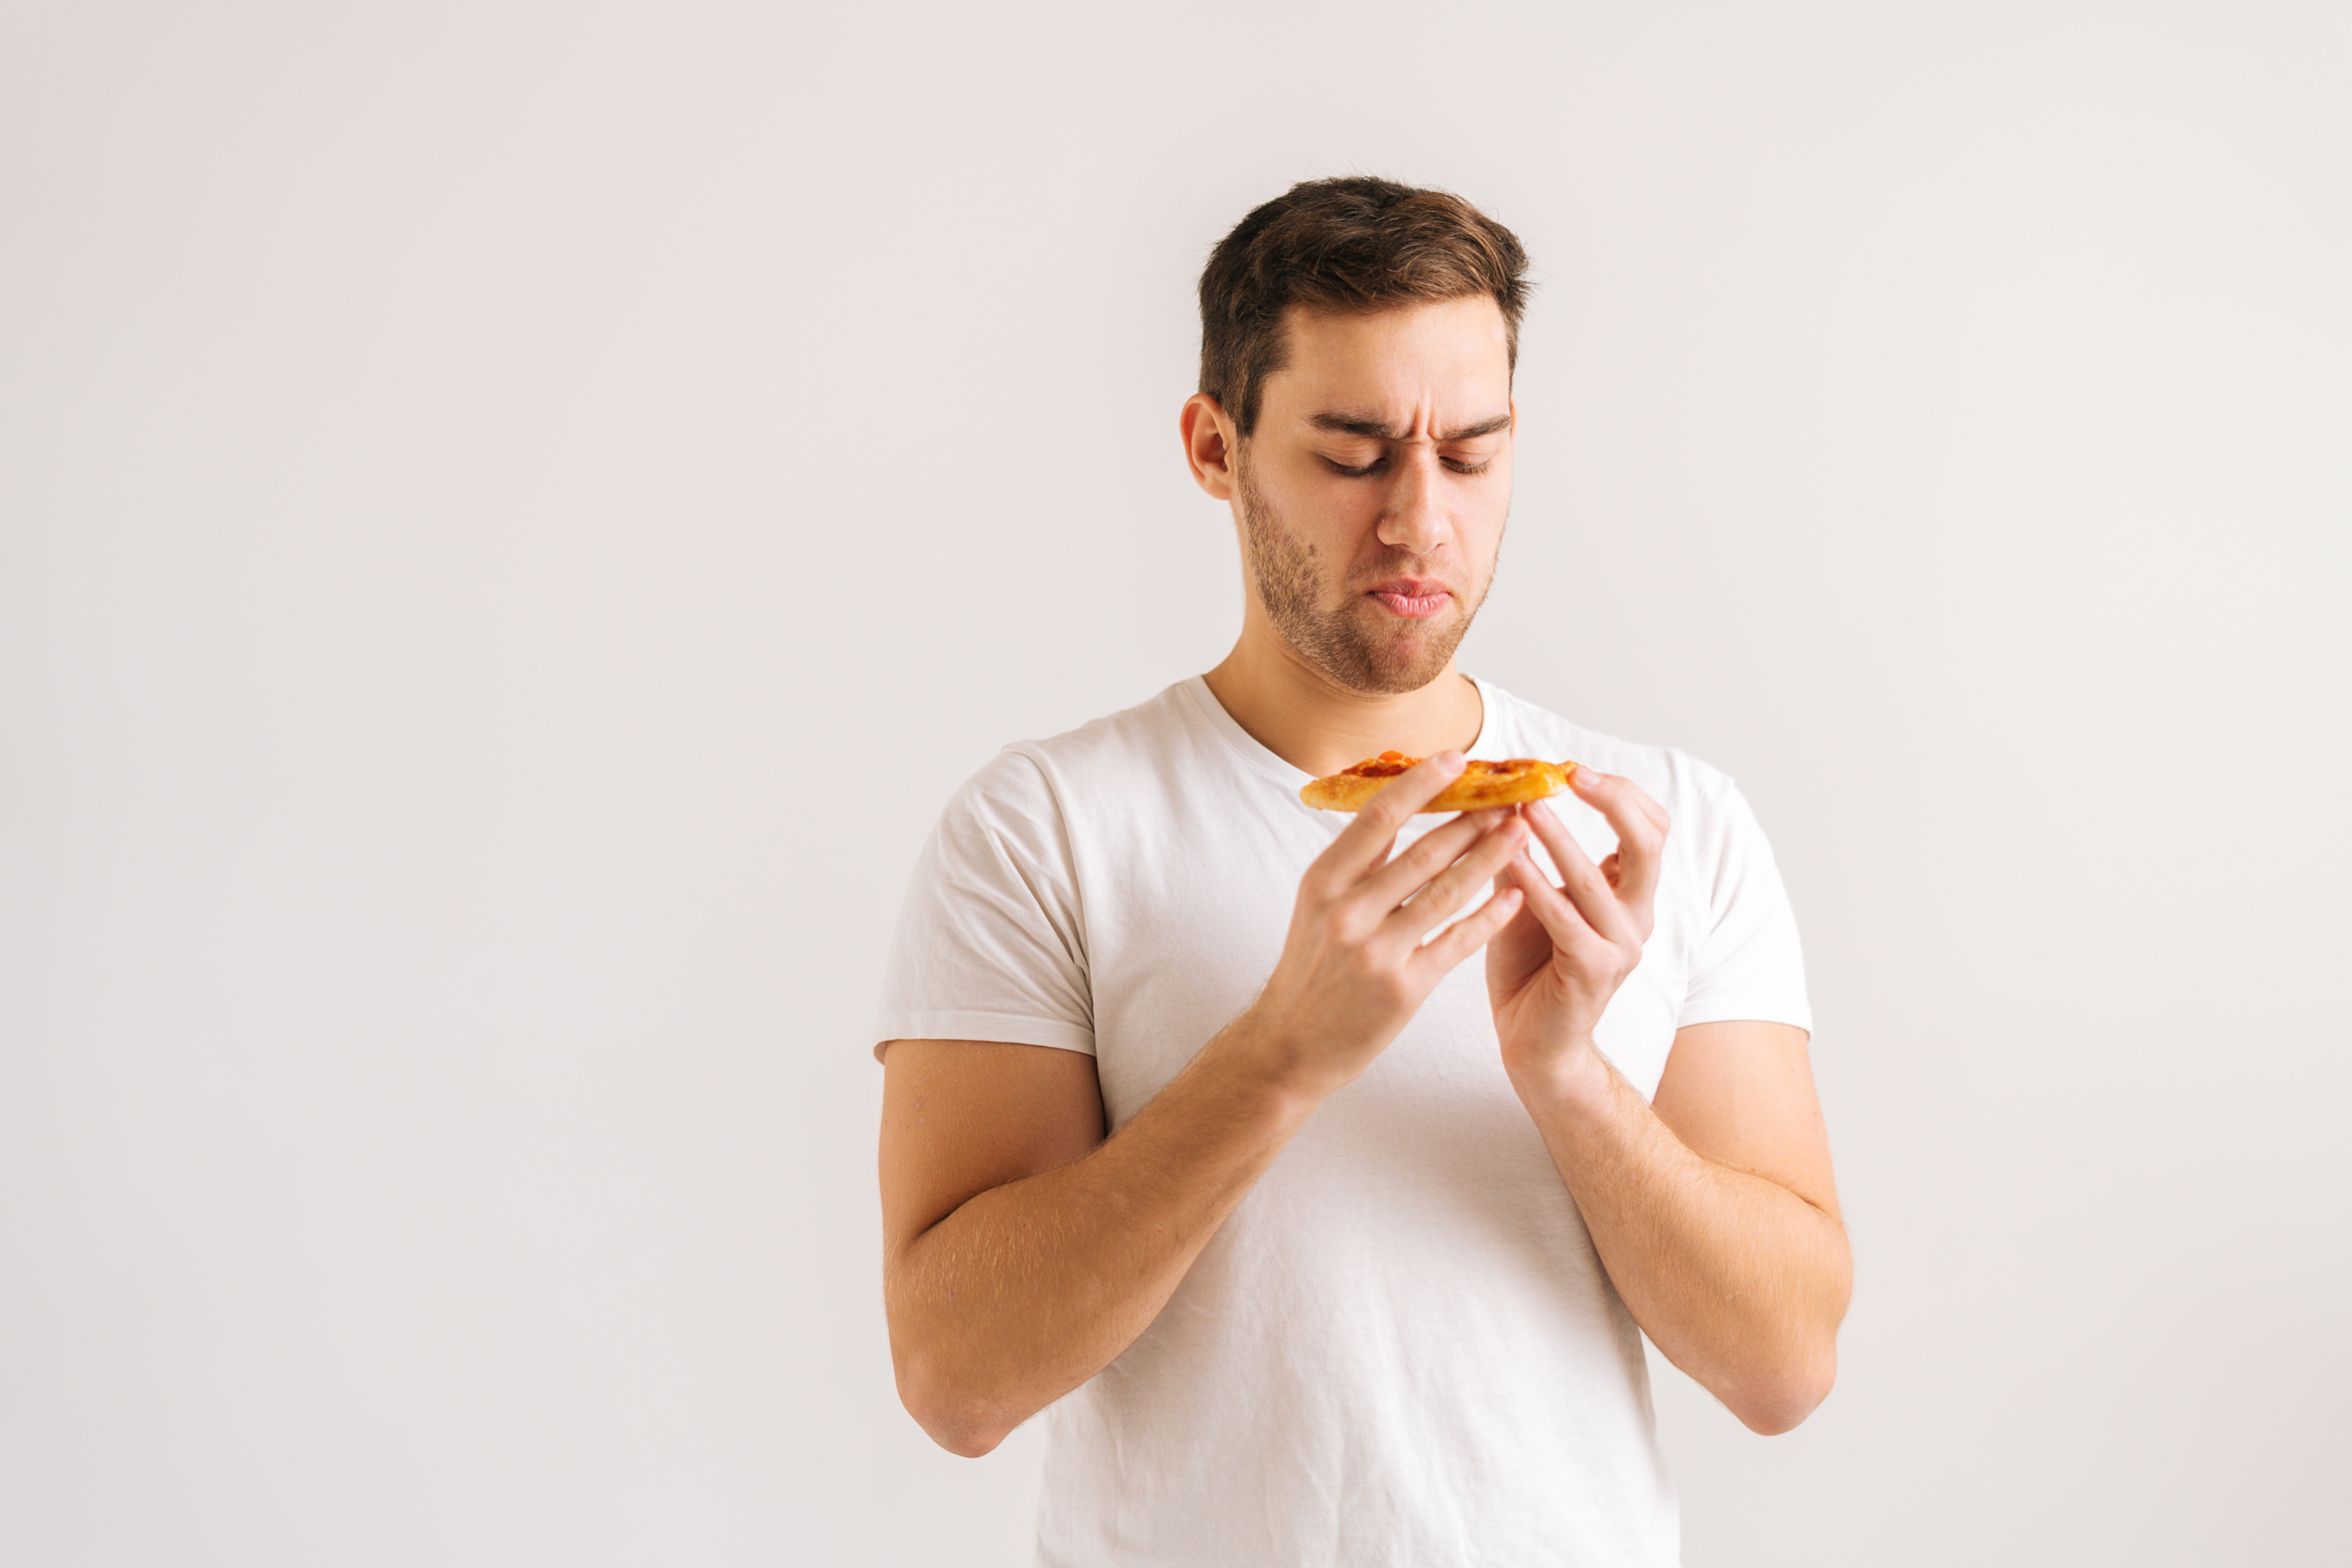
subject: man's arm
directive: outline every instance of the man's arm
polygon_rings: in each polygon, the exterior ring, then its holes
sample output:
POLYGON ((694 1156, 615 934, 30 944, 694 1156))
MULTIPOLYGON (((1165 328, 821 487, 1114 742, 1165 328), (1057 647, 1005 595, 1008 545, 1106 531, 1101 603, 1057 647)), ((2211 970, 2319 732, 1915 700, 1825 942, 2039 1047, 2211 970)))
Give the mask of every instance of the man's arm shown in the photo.
POLYGON ((1488 978, 1507 1069, 1584 1219, 1601 1259, 1635 1321, 1671 1361, 1709 1389, 1754 1431, 1777 1434, 1795 1426, 1826 1396, 1835 1374, 1835 1335, 1851 1291, 1851 1257, 1834 1198, 1826 1139, 1800 1028, 1769 1023, 1726 1022, 1679 1030, 1654 1105, 1645 1104, 1594 1046, 1592 1028, 1652 932, 1653 901, 1667 825, 1664 811, 1628 781, 1578 769, 1572 784, 1617 829, 1619 850, 1596 868, 1547 805, 1522 808, 1564 879, 1557 888, 1523 855, 1499 880, 1527 893, 1525 910, 1488 947, 1488 978))
POLYGON ((1030 1415, 1091 1376, 1135 1340, 1159 1312, 1199 1252, 1313 1108, 1257 1071, 1240 1023, 1217 1038, 1117 1136, 1106 1142, 1094 1058, 1077 1052, 1009 1044, 901 1040, 887 1047, 881 1163, 886 1234, 886 1301, 902 1402, 937 1443, 967 1458, 985 1454, 1030 1415))
POLYGON ((1654 1105, 1640 1096, 1596 1050, 1570 1058, 1551 1073, 1524 1075, 1517 1084, 1586 1224, 1603 1265, 1635 1321, 1668 1359, 1716 1394, 1748 1427, 1770 1436, 1795 1427, 1828 1394, 1835 1375, 1835 1336, 1851 1292, 1851 1259, 1831 1177, 1828 1145, 1807 1062, 1805 1031, 1779 1023, 1722 1022, 1679 1030, 1654 1105))
POLYGON ((1444 975, 1517 913, 1522 895, 1510 890, 1423 942, 1521 849, 1528 830, 1507 811, 1460 816, 1390 859, 1397 829, 1463 769, 1458 753, 1430 758, 1383 791, 1306 871, 1283 952, 1259 998, 1117 1133, 1108 1138, 1092 1058, 1052 1048, 960 1041, 894 1041, 887 1046, 882 1145, 886 1300, 901 1399, 934 1439, 959 1455, 985 1454, 1029 1415, 1093 1375, 1129 1346, 1160 1311, 1204 1245, 1317 1105, 1370 1065, 1444 975))

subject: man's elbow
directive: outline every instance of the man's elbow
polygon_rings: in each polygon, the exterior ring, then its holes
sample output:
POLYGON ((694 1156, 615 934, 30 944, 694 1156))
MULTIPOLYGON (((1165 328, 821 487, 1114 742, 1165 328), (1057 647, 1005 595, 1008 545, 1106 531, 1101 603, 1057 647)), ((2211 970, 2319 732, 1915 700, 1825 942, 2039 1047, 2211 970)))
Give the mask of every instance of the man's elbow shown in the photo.
POLYGON ((976 1458, 984 1457, 994 1450, 1008 1434, 999 1429, 950 1422, 923 1422, 925 1432, 943 1449, 961 1458, 976 1458))
POLYGON ((950 1453, 971 1459, 984 1457, 1000 1445, 1016 1423, 1007 1424, 995 1416, 990 1401, 974 1394, 951 1374, 911 1357, 901 1359, 898 1368, 898 1388, 903 1406, 933 1441, 950 1453))
POLYGON ((1744 1390, 1737 1402, 1726 1401, 1734 1415, 1751 1431, 1766 1436, 1780 1436, 1799 1426, 1828 1396, 1835 1381, 1836 1361, 1833 1342, 1811 1358, 1784 1369, 1780 1375, 1754 1388, 1744 1390))

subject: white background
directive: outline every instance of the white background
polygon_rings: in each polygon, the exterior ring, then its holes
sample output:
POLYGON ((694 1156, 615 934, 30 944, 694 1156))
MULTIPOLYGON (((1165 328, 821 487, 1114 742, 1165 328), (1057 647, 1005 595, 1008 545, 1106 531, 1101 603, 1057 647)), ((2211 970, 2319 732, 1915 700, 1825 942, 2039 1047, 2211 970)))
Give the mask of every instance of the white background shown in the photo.
POLYGON ((13 3, 0 21, 0 1552, 14 1564, 1024 1563, 1035 1434, 975 1464, 934 1450, 894 1402, 880 1316, 868 1017, 898 888, 932 813, 995 746, 1129 704, 1219 658, 1239 621, 1230 523, 1183 476, 1173 423, 1194 368, 1193 278, 1224 227, 1298 177, 1363 170, 1451 185, 1516 226, 1542 279, 1523 341, 1518 501, 1470 668, 1593 727, 1686 748, 1737 774, 1773 837, 1808 937, 1819 1071, 1859 1263, 1838 1392, 1797 1434, 1758 1440, 1671 1370, 1658 1383, 1693 1565, 2320 1562, 2342 1552, 2347 1400, 2347 543, 2352 514, 2352 12, 2336 4, 833 9, 679 4, 140 6, 13 3))

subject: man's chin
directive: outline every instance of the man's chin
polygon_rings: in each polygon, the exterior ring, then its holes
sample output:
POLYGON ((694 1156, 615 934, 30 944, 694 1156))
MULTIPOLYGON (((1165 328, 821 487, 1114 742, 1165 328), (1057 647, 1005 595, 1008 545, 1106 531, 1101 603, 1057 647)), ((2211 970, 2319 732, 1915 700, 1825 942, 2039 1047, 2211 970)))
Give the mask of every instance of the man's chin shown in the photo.
POLYGON ((1351 689, 1370 695, 1403 695, 1423 689, 1443 675, 1449 666, 1465 626, 1415 626, 1390 636, 1367 639, 1349 649, 1344 668, 1328 671, 1351 689))
POLYGON ((1381 671, 1370 674, 1359 689, 1369 695, 1405 695, 1423 689, 1437 679, 1446 669, 1446 661, 1441 660, 1434 663, 1417 664, 1406 668, 1381 671))

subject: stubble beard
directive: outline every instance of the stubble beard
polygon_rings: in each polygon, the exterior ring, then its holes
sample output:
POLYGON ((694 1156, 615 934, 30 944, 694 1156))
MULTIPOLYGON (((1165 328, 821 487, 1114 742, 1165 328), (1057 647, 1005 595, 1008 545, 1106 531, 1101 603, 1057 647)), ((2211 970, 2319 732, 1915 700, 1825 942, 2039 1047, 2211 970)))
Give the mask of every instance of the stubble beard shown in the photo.
MULTIPOLYGON (((1244 464, 1236 464, 1236 491, 1244 545, 1259 605, 1278 635, 1312 666, 1344 689, 1367 695, 1394 695, 1422 689, 1444 671, 1474 619, 1492 579, 1492 563, 1485 584, 1473 584, 1478 598, 1432 622, 1394 620, 1386 622, 1343 582, 1341 603, 1327 609, 1316 549, 1291 533, 1244 464)), ((1365 577, 1368 584, 1391 576, 1412 575, 1412 557, 1400 554, 1365 577)))

